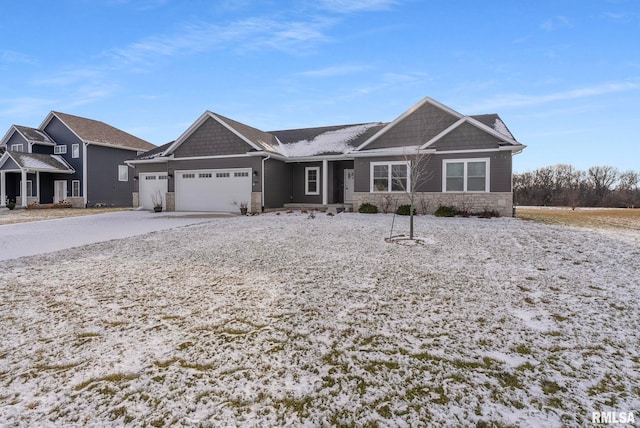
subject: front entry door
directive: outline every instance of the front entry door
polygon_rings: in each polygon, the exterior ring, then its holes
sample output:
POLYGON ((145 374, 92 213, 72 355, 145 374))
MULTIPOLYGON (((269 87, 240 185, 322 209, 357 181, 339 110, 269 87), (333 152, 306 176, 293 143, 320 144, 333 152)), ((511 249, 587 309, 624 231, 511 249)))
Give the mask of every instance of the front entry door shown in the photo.
POLYGON ((354 169, 344 169, 344 203, 353 203, 354 175, 354 169))
POLYGON ((66 199, 67 197, 67 181, 65 180, 57 180, 55 181, 54 182, 54 198, 53 203, 57 203, 66 199))

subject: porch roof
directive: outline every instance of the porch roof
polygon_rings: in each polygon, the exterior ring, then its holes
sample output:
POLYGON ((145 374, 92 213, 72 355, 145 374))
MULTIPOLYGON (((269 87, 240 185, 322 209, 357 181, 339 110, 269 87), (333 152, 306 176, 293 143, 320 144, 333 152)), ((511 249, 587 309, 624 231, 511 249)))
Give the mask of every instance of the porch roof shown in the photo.
POLYGON ((10 151, 6 151, 0 158, 0 170, 5 171, 11 171, 16 172, 26 170, 30 172, 42 172, 70 174, 76 172, 61 156, 55 155, 39 154, 10 151))

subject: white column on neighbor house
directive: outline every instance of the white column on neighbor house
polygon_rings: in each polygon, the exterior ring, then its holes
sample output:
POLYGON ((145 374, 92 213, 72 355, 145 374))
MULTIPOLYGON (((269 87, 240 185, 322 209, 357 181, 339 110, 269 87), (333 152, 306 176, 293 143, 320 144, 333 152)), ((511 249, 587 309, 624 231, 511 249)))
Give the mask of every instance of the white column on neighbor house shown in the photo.
POLYGON ((6 206, 5 202, 6 200, 5 179, 5 173, 4 171, 0 171, 0 207, 4 207, 6 206))
POLYGON ((322 204, 327 206, 328 202, 328 161, 325 159, 322 164, 322 204))
POLYGON ((40 173, 38 170, 36 173, 36 195, 38 203, 40 203, 40 173))
POLYGON ((22 169, 21 174, 21 206, 23 207, 27 207, 27 173, 26 169, 22 169))

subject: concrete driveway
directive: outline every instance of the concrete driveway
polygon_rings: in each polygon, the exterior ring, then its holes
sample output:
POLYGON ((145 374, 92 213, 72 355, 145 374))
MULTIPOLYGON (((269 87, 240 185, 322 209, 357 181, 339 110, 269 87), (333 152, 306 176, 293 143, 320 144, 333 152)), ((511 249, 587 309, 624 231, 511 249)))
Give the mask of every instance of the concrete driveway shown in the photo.
POLYGON ((233 214, 193 213, 155 213, 147 211, 124 211, 108 213, 4 225, 0 225, 0 261, 52 252, 88 244, 123 238, 205 222, 213 218, 233 216, 233 214))

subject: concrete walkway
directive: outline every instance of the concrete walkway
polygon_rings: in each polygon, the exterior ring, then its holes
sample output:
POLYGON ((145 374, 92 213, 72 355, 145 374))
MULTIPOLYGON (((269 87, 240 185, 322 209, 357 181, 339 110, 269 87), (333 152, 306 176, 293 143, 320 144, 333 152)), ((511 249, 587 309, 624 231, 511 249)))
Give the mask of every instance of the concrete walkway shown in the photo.
POLYGON ((157 231, 206 222, 217 217, 230 217, 234 214, 196 213, 155 213, 147 211, 124 211, 108 213, 55 219, 23 223, 0 225, 0 260, 7 260, 19 257, 37 255, 94 243, 140 235, 157 231))

